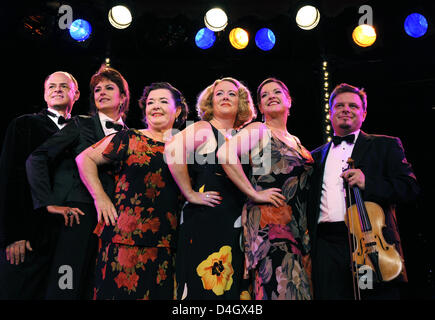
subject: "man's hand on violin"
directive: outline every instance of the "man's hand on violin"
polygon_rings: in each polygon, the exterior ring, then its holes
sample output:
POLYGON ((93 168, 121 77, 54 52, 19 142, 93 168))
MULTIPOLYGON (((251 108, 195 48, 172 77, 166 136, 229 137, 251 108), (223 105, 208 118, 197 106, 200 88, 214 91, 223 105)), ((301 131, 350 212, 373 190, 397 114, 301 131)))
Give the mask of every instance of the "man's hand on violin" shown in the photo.
POLYGON ((340 175, 340 176, 348 182, 351 187, 355 186, 356 184, 360 190, 364 190, 365 188, 365 176, 361 170, 359 169, 349 169, 345 171, 340 175))

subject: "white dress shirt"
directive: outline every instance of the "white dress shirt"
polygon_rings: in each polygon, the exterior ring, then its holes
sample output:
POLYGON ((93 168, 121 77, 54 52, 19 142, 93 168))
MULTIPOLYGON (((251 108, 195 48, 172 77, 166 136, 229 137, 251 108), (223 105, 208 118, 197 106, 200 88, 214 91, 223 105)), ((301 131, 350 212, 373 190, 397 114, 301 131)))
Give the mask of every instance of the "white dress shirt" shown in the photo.
POLYGON ((348 167, 347 160, 351 156, 354 146, 359 134, 360 130, 352 133, 355 134, 354 143, 351 144, 344 141, 340 144, 335 146, 332 142, 327 156, 325 166, 322 185, 322 190, 320 204, 320 213, 318 222, 338 222, 343 221, 346 213, 346 208, 344 180, 340 176, 348 167))
POLYGON ((118 132, 113 128, 108 129, 105 124, 106 122, 107 121, 108 121, 119 124, 125 126, 121 117, 116 121, 115 121, 103 113, 99 112, 98 113, 101 125, 103 129, 105 136, 107 136, 113 133, 114 133, 118 132))
MULTIPOLYGON (((48 108, 48 111, 56 115, 54 116, 47 114, 47 115, 56 125, 59 129, 61 129, 66 126, 67 123, 59 124, 58 122, 58 118, 63 115, 58 112, 57 110, 50 108, 48 108)), ((68 119, 72 116, 69 114, 67 114, 66 117, 63 118, 68 119)))

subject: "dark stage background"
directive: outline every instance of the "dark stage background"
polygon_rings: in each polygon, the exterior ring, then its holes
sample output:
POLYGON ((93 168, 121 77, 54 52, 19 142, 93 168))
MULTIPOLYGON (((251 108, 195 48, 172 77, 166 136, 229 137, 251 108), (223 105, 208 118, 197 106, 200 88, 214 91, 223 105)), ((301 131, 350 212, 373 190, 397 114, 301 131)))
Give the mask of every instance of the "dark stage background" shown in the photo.
POLYGON ((8 122, 20 114, 36 112, 45 106, 43 98, 43 81, 47 75, 57 70, 70 71, 78 80, 82 98, 74 106, 73 115, 88 113, 89 80, 108 56, 111 60, 111 65, 122 73, 129 83, 131 94, 130 112, 126 122, 130 127, 143 128, 137 101, 140 97, 144 86, 156 81, 168 81, 183 92, 191 109, 190 119, 196 120, 194 109, 197 94, 217 78, 231 76, 243 81, 255 96, 256 87, 265 77, 273 76, 283 80, 289 88, 294 99, 288 124, 289 131, 299 137, 309 151, 323 143, 323 60, 328 61, 329 87, 346 82, 366 89, 368 96, 368 115, 362 129, 369 133, 385 134, 400 137, 422 188, 422 193, 416 204, 399 207, 397 212, 410 282, 404 293, 405 297, 422 299, 435 298, 434 281, 434 211, 432 202, 435 198, 433 156, 435 108, 435 24, 435 5, 433 1, 402 1, 398 4, 387 1, 315 1, 322 15, 319 25, 312 31, 299 30, 294 21, 295 9, 299 1, 111 1, 92 1, 2 1, 0 12, 2 64, 2 111, 0 137, 2 142, 8 122), (227 11, 229 26, 220 33, 214 47, 204 51, 195 47, 194 36, 203 25, 203 15, 214 5, 219 5, 227 11), (71 39, 67 31, 58 28, 58 4, 69 4, 73 7, 74 19, 81 17, 90 21, 94 29, 91 38, 81 44, 71 39), (379 38, 371 48, 359 48, 352 42, 351 33, 359 21, 358 7, 368 3, 373 9, 373 21, 379 38), (112 5, 121 2, 128 4, 133 15, 133 24, 125 30, 115 30, 108 22, 107 13, 112 5), (404 32, 403 21, 412 12, 424 13, 430 24, 426 35, 418 39, 411 38, 404 32), (277 40, 275 47, 268 53, 257 49, 253 40, 256 30, 266 26, 274 30, 277 40), (243 26, 251 33, 251 42, 245 50, 239 51, 231 47, 228 41, 229 30, 236 25, 243 26))

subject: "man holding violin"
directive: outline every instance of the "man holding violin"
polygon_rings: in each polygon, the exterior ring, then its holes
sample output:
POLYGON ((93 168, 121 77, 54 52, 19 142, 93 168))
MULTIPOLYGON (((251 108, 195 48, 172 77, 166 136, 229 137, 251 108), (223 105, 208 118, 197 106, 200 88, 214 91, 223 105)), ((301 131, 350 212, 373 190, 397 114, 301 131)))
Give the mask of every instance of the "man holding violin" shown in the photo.
POLYGON ((380 135, 367 134, 359 129, 367 116, 367 97, 363 90, 347 84, 339 84, 330 95, 330 117, 335 135, 331 141, 311 152, 315 162, 310 199, 308 206, 308 226, 312 242, 313 284, 315 299, 399 299, 400 295, 398 283, 407 281, 406 273, 395 213, 395 205, 400 201, 414 201, 420 191, 410 164, 406 160, 404 150, 399 138, 380 135), (390 261, 382 259, 382 250, 389 252, 396 250, 399 269, 392 277, 382 277, 384 268, 388 269, 390 261), (348 216, 348 206, 352 204, 354 196, 345 190, 356 189, 362 197, 362 211, 348 216), (363 217, 363 221, 354 225, 367 225, 359 239, 353 227, 346 227, 352 219, 359 219, 363 217), (372 214, 364 205, 367 201, 374 202, 386 217, 378 217, 378 212, 372 214), (362 258, 366 263, 356 262, 356 257, 360 254, 368 254, 362 258), (354 160, 355 168, 349 168, 347 162, 350 157, 354 160), (362 277, 369 281, 368 276, 373 276, 374 283, 364 283, 362 277), (376 222, 371 220, 382 220, 381 227, 376 230, 376 222), (370 268, 369 273, 364 268, 367 264, 370 268))

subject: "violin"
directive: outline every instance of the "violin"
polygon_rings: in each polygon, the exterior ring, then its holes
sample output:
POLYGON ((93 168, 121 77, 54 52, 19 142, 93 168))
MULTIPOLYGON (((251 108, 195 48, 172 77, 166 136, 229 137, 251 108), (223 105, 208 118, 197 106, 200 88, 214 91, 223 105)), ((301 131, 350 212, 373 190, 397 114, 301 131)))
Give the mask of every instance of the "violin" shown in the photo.
MULTIPOLYGON (((345 222, 348 228, 351 245, 352 269, 354 276, 354 289, 358 287, 358 297, 360 297, 359 292, 359 284, 358 277, 360 273, 360 268, 365 267, 371 269, 375 276, 375 281, 391 281, 399 275, 403 267, 402 259, 394 244, 387 243, 383 236, 382 231, 385 226, 385 215, 383 209, 376 203, 367 201, 363 201, 360 190, 356 185, 351 188, 355 199, 355 204, 349 203, 345 218, 345 222)), ((349 165, 349 169, 355 169, 354 160, 349 158, 347 162, 349 165)), ((348 195, 347 197, 350 201, 350 188, 348 185, 348 195)))

